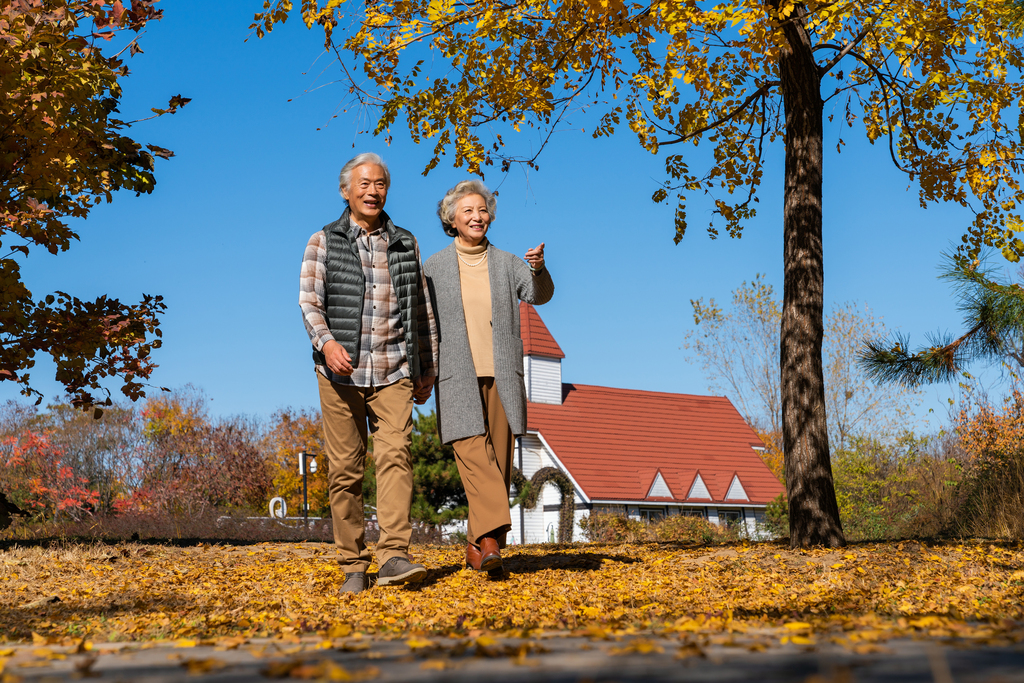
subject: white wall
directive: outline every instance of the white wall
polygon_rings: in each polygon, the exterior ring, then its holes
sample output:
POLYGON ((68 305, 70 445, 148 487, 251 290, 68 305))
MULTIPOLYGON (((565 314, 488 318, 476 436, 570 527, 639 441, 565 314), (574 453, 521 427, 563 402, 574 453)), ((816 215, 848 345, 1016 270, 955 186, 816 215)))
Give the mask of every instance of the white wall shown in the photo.
MULTIPOLYGON (((519 543, 531 543, 544 542, 544 525, 542 504, 538 504, 536 508, 523 510, 523 515, 520 514, 520 505, 515 506, 511 510, 513 533, 519 543), (525 528, 521 528, 521 521, 525 523, 525 528)), ((519 439, 522 451, 521 471, 527 480, 531 479, 533 475, 550 461, 539 439, 533 435, 525 435, 519 439)), ((514 455, 514 464, 519 467, 519 455, 518 451, 514 455)))
POLYGON ((524 379, 528 400, 533 402, 560 405, 562 400, 561 359, 548 358, 535 356, 524 356, 524 379))
POLYGON ((718 511, 717 507, 710 507, 710 506, 706 508, 707 512, 707 517, 708 521, 714 524, 720 524, 719 520, 718 511))

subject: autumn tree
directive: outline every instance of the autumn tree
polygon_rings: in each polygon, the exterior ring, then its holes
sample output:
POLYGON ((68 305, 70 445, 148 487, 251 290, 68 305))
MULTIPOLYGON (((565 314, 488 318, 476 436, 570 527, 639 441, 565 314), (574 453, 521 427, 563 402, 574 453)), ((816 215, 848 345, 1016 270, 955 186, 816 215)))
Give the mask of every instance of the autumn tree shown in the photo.
MULTIPOLYGON (((747 421, 765 440, 768 457, 781 452, 782 410, 782 388, 779 363, 781 302, 762 275, 758 275, 749 283, 745 282, 732 292, 731 305, 724 309, 713 300, 690 300, 696 329, 687 333, 683 347, 692 351, 691 361, 697 363, 711 383, 709 389, 727 395, 747 421)), ((901 438, 913 419, 914 391, 908 387, 878 384, 858 362, 863 342, 866 338, 887 336, 886 327, 867 307, 848 302, 833 306, 824 316, 823 347, 822 351, 828 436, 833 451, 846 449, 855 441, 871 440, 886 445, 901 438)))
POLYGON ((321 413, 315 409, 296 409, 286 408, 276 412, 271 418, 267 431, 262 440, 261 449, 270 469, 272 480, 271 495, 284 497, 289 510, 302 512, 302 479, 298 467, 298 454, 303 451, 317 456, 318 465, 317 472, 307 474, 307 498, 312 514, 324 517, 330 517, 330 506, 328 484, 328 462, 323 442, 324 438, 321 413))
POLYGON ((138 466, 140 454, 145 446, 142 421, 134 407, 118 404, 108 407, 98 420, 66 403, 49 405, 45 411, 37 414, 31 422, 33 428, 46 432, 52 444, 61 450, 66 465, 76 478, 88 482, 91 489, 97 492, 96 512, 110 514, 116 501, 130 494, 140 484, 138 466))
POLYGON ((188 386, 175 392, 148 399, 140 413, 144 423, 143 432, 148 442, 141 454, 141 483, 122 509, 153 510, 197 517, 210 509, 237 509, 252 511, 263 509, 271 487, 271 474, 259 449, 260 435, 256 427, 243 419, 211 420, 208 413, 206 396, 194 387, 188 386))
MULTIPOLYGON (((56 376, 78 408, 110 403, 110 393, 102 384, 107 378, 120 378, 122 393, 133 400, 145 395, 145 383, 154 367, 150 352, 160 346, 159 316, 165 309, 160 297, 145 295, 137 305, 102 296, 90 302, 61 291, 36 298, 21 279, 21 261, 39 248, 53 254, 68 250, 78 236, 69 222, 86 218, 96 205, 110 201, 118 190, 149 194, 154 188, 154 156, 170 157, 173 152, 153 145, 143 146, 124 133, 131 124, 118 116, 122 80, 130 73, 124 58, 141 52, 136 36, 163 12, 154 7, 156 0, 134 0, 130 3, 78 0, 0 0, 0 167, 0 237, 8 248, 0 263, 0 379, 20 383, 23 395, 43 398, 29 383, 36 353, 50 354, 56 365, 56 376)), ((174 112, 189 100, 176 95, 165 109, 153 109, 154 115, 174 112)))
POLYGON ((87 513, 110 513, 115 501, 131 492, 136 482, 134 475, 141 441, 140 424, 135 410, 116 405, 97 419, 66 404, 51 404, 41 411, 35 406, 7 400, 0 408, 0 450, 5 467, 0 468, 0 489, 25 506, 26 510, 42 516, 61 514, 74 517, 87 513))
POLYGON ((624 121, 645 150, 664 153, 667 179, 654 200, 676 200, 676 240, 682 239, 687 226, 686 202, 693 194, 711 194, 717 210, 709 232, 717 236, 716 220, 737 238, 755 209, 767 147, 780 138, 785 149, 783 218, 784 280, 780 346, 782 413, 792 544, 843 544, 830 467, 821 350, 823 323, 822 203, 824 104, 835 101, 842 124, 861 127, 870 142, 882 141, 886 156, 918 187, 922 204, 953 202, 976 210, 963 247, 968 255, 989 244, 1016 258, 1024 248, 1013 232, 1020 223, 1018 205, 1024 198, 1017 179, 1021 140, 1014 123, 1021 107, 1020 48, 1006 40, 1008 2, 968 0, 885 0, 869 2, 730 0, 717 4, 672 1, 586 0, 459 1, 417 0, 345 3, 304 0, 299 11, 287 0, 267 1, 252 25, 261 36, 296 11, 310 27, 319 26, 344 71, 347 89, 360 103, 378 108, 377 134, 402 123, 413 140, 433 142, 428 171, 444 156, 480 175, 490 164, 535 163, 545 144, 522 155, 512 132, 537 127, 544 143, 571 116, 595 116, 594 137, 612 135, 624 121), (705 171, 692 170, 684 145, 711 146, 713 158, 705 171))
MULTIPOLYGON (((1024 366, 1024 295, 1018 283, 1001 281, 975 253, 972 261, 959 252, 945 255, 942 277, 953 284, 959 308, 963 314, 966 329, 958 338, 948 334, 933 336, 928 345, 912 351, 908 337, 896 333, 890 338, 869 339, 862 352, 860 362, 878 381, 900 383, 909 386, 949 381, 967 373, 966 366, 975 361, 1012 361, 1018 366, 1024 366)), ((1003 24, 1013 38, 1024 37, 1024 0, 1006 0, 993 3, 1001 12, 1003 24)), ((1012 261, 1017 261, 1015 253, 1007 254, 1003 254, 1012 261)), ((1019 132, 1024 131, 1024 118, 1019 123, 1019 132)))
POLYGON ((49 520, 61 515, 75 519, 79 519, 94 512, 100 498, 99 492, 92 487, 88 479, 76 474, 63 449, 53 442, 51 433, 44 431, 26 430, 16 436, 7 436, 0 438, 0 487, 11 494, 13 500, 32 515, 49 520))

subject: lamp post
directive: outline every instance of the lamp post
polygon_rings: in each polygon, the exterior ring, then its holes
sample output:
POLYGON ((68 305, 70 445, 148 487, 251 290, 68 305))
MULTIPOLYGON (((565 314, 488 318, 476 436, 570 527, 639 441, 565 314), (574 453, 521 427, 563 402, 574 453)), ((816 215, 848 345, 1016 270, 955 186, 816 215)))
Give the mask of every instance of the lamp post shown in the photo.
POLYGON ((317 469, 317 465, 315 455, 302 451, 298 455, 299 465, 299 471, 302 477, 303 493, 303 509, 304 525, 308 527, 308 517, 309 510, 307 493, 308 489, 307 484, 307 478, 309 473, 315 473, 317 469), (307 464, 307 458, 310 460, 307 464))

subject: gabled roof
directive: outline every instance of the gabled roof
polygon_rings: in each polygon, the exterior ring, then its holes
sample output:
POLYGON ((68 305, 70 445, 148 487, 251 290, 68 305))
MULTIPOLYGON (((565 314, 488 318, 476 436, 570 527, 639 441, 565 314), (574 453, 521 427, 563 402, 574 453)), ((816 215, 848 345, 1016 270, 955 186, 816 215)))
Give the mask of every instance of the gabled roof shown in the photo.
POLYGON ((738 476, 734 474, 728 490, 725 496, 725 500, 747 500, 749 499, 741 482, 738 476))
POLYGON ((565 357, 565 355, 541 319, 534 306, 524 302, 520 302, 521 337, 523 342, 524 355, 542 356, 561 359, 565 357))
POLYGON ((711 500, 712 498, 706 484, 698 470, 695 474, 691 485, 686 496, 688 500, 711 500))
MULTIPOLYGON (((664 501, 725 504, 727 493, 737 479, 748 500, 729 500, 729 504, 766 504, 785 490, 752 448, 764 445, 727 398, 621 389, 577 384, 562 384, 564 400, 561 405, 530 403, 528 409, 528 430, 539 432, 592 501, 664 501), (654 481, 659 471, 674 498, 649 497, 654 481), (698 474, 711 498, 688 499, 698 474)), ((664 493, 660 486, 654 493, 664 493)))
POLYGON ((674 498, 673 494, 666 481, 660 471, 658 471, 655 476, 647 495, 647 498, 665 498, 670 500, 674 498))

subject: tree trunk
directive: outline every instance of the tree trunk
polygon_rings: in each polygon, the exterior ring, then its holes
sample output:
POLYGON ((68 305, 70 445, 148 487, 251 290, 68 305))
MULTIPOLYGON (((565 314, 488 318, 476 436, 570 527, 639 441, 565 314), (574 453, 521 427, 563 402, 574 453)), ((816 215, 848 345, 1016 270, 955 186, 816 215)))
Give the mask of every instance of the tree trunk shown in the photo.
POLYGON ((820 76, 811 48, 810 38, 800 18, 804 11, 800 6, 781 27, 788 45, 780 57, 780 78, 785 110, 786 136, 784 218, 784 265, 785 271, 780 350, 783 436, 791 547, 818 545, 833 547, 845 545, 833 483, 828 442, 822 360, 823 312, 822 187, 823 157, 823 103, 820 92, 820 76))

